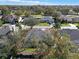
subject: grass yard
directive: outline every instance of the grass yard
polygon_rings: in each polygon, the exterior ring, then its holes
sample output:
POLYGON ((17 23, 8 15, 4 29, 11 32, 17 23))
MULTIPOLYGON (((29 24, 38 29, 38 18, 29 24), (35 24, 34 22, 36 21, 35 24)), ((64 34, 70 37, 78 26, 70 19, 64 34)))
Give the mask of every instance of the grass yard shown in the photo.
POLYGON ((35 52, 37 50, 34 48, 21 48, 23 49, 18 49, 19 52, 35 52))
POLYGON ((47 23, 41 23, 37 24, 37 26, 49 26, 49 24, 47 23))
POLYGON ((71 53, 69 57, 69 59, 79 59, 79 53, 71 53))
POLYGON ((4 25, 3 24, 3 21, 0 20, 0 26, 4 25))
POLYGON ((66 26, 70 26, 68 23, 64 23, 60 25, 63 27, 66 26))
POLYGON ((79 23, 73 23, 74 25, 79 26, 79 23))
POLYGON ((72 18, 79 17, 78 15, 67 15, 67 17, 72 18))

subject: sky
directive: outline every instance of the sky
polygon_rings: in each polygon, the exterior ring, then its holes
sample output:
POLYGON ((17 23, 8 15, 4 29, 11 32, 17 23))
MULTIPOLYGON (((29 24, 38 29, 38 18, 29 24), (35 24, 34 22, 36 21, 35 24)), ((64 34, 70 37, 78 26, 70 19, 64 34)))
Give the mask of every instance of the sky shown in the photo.
POLYGON ((0 5, 79 5, 79 0, 0 0, 0 5))

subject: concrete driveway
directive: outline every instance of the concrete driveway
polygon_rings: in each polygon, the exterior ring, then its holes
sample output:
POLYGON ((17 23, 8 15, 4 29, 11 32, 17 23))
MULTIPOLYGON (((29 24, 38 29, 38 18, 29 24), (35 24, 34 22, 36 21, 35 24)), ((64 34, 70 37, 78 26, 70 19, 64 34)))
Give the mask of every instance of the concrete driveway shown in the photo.
POLYGON ((71 26, 66 26, 60 28, 62 29, 79 29, 73 24, 68 24, 71 26))

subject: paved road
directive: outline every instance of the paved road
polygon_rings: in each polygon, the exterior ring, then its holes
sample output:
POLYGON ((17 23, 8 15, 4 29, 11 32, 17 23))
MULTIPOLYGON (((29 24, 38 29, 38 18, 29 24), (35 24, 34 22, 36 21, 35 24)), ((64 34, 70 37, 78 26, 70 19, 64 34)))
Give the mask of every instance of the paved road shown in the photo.
MULTIPOLYGON (((79 29, 73 24, 69 24, 70 26, 61 27, 61 29, 79 29)), ((48 28, 48 29, 54 27, 52 26, 34 26, 33 28, 43 29, 48 28)), ((26 26, 22 25, 22 29, 26 29, 31 27, 30 26, 26 26)))
MULTIPOLYGON (((34 26, 33 28, 43 29, 48 28, 53 28, 50 26, 34 26)), ((30 28, 30 26, 22 26, 22 29, 30 28)))
POLYGON ((35 26, 32 28, 51 28, 51 26, 35 26))

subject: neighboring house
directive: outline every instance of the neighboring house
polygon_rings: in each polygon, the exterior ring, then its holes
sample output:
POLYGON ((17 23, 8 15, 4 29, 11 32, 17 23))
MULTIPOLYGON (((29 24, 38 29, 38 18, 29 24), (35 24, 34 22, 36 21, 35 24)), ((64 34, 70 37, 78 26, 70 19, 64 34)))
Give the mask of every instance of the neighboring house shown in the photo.
POLYGON ((61 22, 63 20, 69 22, 76 23, 74 22, 79 22, 79 16, 75 15, 62 15, 60 16, 61 22))
POLYGON ((74 17, 73 19, 72 17, 72 22, 79 22, 79 17, 74 17))
POLYGON ((72 18, 66 17, 65 16, 65 20, 68 22, 72 22, 72 18))
POLYGON ((4 17, 4 21, 7 23, 9 23, 8 26, 10 27, 11 31, 15 31, 16 27, 15 29, 16 23, 16 18, 18 18, 14 15, 8 15, 4 17))
POLYGON ((11 31, 15 31, 16 30, 15 25, 8 24, 4 24, 4 25, 0 27, 0 36, 6 35, 7 34, 11 31))
POLYGON ((14 15, 6 15, 8 16, 3 16, 3 19, 6 23, 15 24, 16 20, 16 16, 14 15))
POLYGON ((9 25, 6 24, 0 27, 0 36, 4 36, 8 34, 11 30, 11 27, 10 29, 9 25))
POLYGON ((12 30, 11 26, 9 24, 4 24, 3 26, 0 27, 0 59, 2 59, 2 57, 4 55, 5 52, 2 50, 7 47, 7 45, 10 43, 10 40, 12 43, 14 41, 13 38, 11 35, 14 32, 11 32, 12 30), (10 38, 9 38, 10 35, 10 38), (12 38, 10 39, 10 38, 12 38))
POLYGON ((79 16, 75 15, 67 15, 65 16, 72 19, 73 20, 70 22, 76 23, 74 22, 79 22, 79 16))
MULTIPOLYGON (((31 15, 30 17, 32 17, 38 19, 42 22, 46 22, 50 24, 54 23, 54 20, 52 16, 48 16, 36 15, 31 15)), ((23 16, 19 17, 18 23, 19 22, 23 22, 24 18, 25 19, 29 17, 22 17, 23 16)))
POLYGON ((79 45, 79 30, 77 29, 72 30, 74 29, 62 29, 64 30, 60 30, 61 35, 63 35, 63 33, 69 35, 72 42, 73 42, 78 45, 79 45))
POLYGON ((72 18, 70 18, 64 15, 61 15, 60 18, 62 22, 63 20, 68 22, 72 22, 72 18))
MULTIPOLYGON (((27 34, 26 39, 25 37, 24 43, 25 45, 23 46, 28 48, 31 47, 37 47, 36 42, 37 44, 41 44, 42 42, 47 43, 49 45, 53 45, 53 44, 51 40, 51 36, 49 32, 45 32, 40 29, 34 29, 30 30, 27 34), (49 40, 49 42, 48 41, 48 37, 50 37, 49 40), (35 42, 35 43, 33 42, 34 40, 35 42), (41 43, 39 43, 40 41, 41 43), (52 44, 50 44, 48 43, 50 43, 52 44), (39 39, 36 39, 37 38, 39 39)), ((52 35, 52 37, 53 37, 53 36, 52 35)))
POLYGON ((52 16, 45 16, 39 20, 42 22, 46 22, 50 24, 53 24, 54 22, 54 18, 53 20, 52 16))

